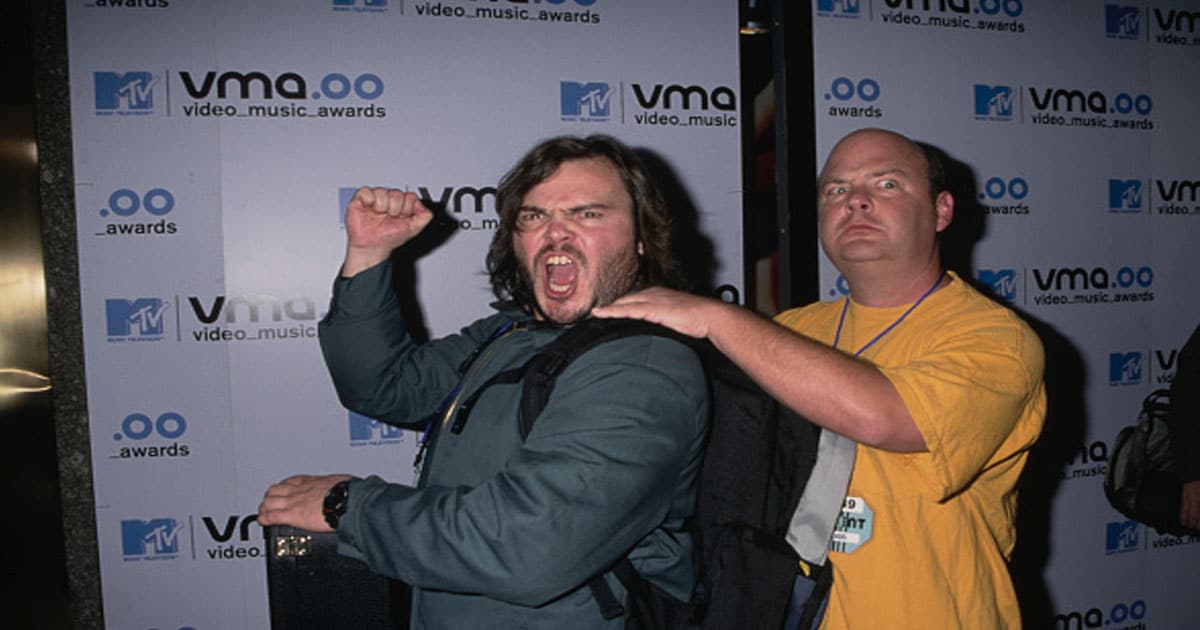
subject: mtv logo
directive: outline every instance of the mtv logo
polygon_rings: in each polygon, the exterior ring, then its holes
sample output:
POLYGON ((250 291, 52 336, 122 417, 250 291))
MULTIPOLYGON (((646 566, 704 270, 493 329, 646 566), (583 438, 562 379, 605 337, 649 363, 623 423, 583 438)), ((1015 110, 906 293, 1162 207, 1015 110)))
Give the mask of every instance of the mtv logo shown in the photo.
POLYGON ((178 553, 178 534, 183 525, 172 518, 159 518, 146 521, 140 520, 121 520, 121 535, 123 552, 124 556, 172 555, 178 553))
POLYGON ((817 13, 823 15, 837 15, 847 17, 857 17, 860 13, 860 8, 861 4, 860 0, 818 0, 817 5, 817 13))
POLYGON ((1142 370, 1142 352, 1131 352, 1129 353, 1110 353, 1110 385, 1120 385, 1137 384, 1141 382, 1142 370))
POLYGON ((343 229, 345 226, 346 210, 358 187, 340 187, 337 189, 338 201, 339 223, 343 229))
POLYGON ((1139 7, 1105 4, 1105 28, 1107 37, 1121 39, 1139 39, 1141 13, 1139 7))
POLYGON ((402 440, 403 431, 401 428, 393 426, 354 412, 349 412, 349 426, 350 440, 353 442, 375 440, 402 440))
POLYGON ((614 90, 609 84, 600 82, 592 82, 582 83, 567 81, 560 81, 561 112, 562 118, 608 119, 611 115, 611 100, 614 90))
POLYGON ((981 269, 978 274, 978 278, 981 283, 991 288, 996 295, 1010 302, 1015 302, 1017 295, 1017 275, 1015 269, 1001 269, 997 270, 981 269))
POLYGON ((153 88, 159 80, 148 72, 129 72, 125 73, 105 72, 94 72, 95 106, 96 111, 118 111, 147 113, 153 111, 153 88))
POLYGON ((168 306, 167 302, 159 298, 139 298, 132 300, 110 298, 106 300, 106 325, 108 337, 155 337, 163 335, 164 313, 168 306))
POLYGON ((1142 182, 1138 180, 1126 180, 1108 179, 1109 195, 1109 210, 1114 211, 1137 210, 1142 209, 1142 182))
POLYGON ((1122 522, 1111 522, 1106 525, 1106 538, 1105 549, 1106 555, 1125 552, 1138 551, 1141 529, 1137 521, 1130 520, 1122 522))
POLYGON ((1011 86, 974 84, 974 106, 976 119, 999 120, 1011 120, 1013 115, 1013 101, 1014 93, 1011 86))

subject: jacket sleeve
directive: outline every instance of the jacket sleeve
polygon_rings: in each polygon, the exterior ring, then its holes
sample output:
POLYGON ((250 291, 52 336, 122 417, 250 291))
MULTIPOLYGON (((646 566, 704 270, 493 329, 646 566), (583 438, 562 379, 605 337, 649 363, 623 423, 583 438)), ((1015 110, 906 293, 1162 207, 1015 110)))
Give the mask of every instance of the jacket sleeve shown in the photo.
POLYGON ((371 478, 352 482, 349 507, 337 531, 343 548, 350 546, 375 570, 422 588, 476 594, 527 606, 541 605, 575 588, 607 568, 674 515, 676 529, 690 510, 708 408, 703 370, 691 350, 674 341, 636 337, 610 342, 580 357, 563 374, 532 432, 499 473, 475 487, 429 487, 414 489, 371 478))
POLYGON ((1197 327, 1177 355, 1176 372, 1170 390, 1170 409, 1168 417, 1168 432, 1177 461, 1181 480, 1185 482, 1200 480, 1200 327, 1197 327))
POLYGON ((391 263, 385 261, 350 278, 339 277, 335 282, 329 312, 317 326, 321 349, 340 401, 348 409, 379 420, 400 425, 418 424, 433 412, 458 379, 457 365, 476 345, 469 331, 420 345, 415 344, 405 328, 391 283, 391 263))

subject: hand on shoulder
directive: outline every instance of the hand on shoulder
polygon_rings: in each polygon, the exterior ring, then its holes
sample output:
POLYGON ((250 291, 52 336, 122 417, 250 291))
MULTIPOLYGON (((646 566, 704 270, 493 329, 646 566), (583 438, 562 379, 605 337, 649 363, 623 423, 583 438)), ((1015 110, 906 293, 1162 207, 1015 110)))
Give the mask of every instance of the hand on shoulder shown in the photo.
POLYGON ((603 318, 628 318, 644 320, 670 328, 684 335, 699 338, 708 338, 711 324, 710 320, 716 309, 729 306, 717 300, 661 287, 651 287, 622 296, 607 306, 593 308, 591 312, 593 316, 603 318))

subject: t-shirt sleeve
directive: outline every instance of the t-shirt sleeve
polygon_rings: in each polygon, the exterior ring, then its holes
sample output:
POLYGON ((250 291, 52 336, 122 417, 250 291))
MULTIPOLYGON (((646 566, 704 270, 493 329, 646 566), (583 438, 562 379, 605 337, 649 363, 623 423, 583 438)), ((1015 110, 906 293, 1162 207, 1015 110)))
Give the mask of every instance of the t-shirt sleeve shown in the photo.
POLYGON ((1040 433, 1039 413, 1031 413, 1031 407, 1044 406, 1044 391, 1042 383, 1043 351, 1040 341, 1030 328, 1013 317, 997 321, 969 321, 940 327, 929 350, 916 360, 902 366, 880 368, 896 388, 925 440, 929 452, 914 457, 928 463, 932 482, 942 500, 964 489, 987 468, 1014 457, 1029 447, 1040 433))

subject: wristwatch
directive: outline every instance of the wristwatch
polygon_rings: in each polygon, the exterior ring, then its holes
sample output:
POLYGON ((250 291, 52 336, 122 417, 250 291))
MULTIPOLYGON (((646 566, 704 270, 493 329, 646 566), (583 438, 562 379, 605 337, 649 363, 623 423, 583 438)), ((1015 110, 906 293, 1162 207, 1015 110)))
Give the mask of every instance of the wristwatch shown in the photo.
POLYGON ((334 484, 326 494, 323 501, 322 512, 326 523, 333 529, 337 529, 340 518, 345 514, 348 503, 349 480, 345 480, 334 484))

